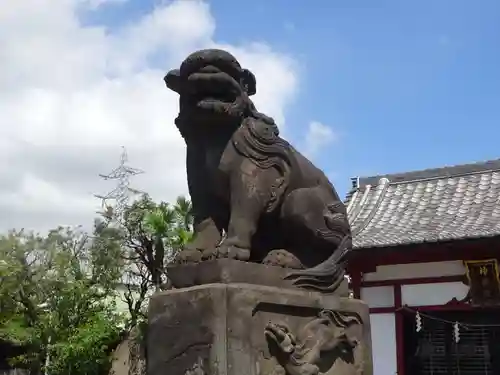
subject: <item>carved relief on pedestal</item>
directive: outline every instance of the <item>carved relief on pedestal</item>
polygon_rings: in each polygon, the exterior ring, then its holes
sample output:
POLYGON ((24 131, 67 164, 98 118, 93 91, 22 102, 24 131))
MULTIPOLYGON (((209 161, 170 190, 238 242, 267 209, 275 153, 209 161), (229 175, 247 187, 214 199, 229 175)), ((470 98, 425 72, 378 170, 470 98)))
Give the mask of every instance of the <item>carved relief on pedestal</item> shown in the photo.
POLYGON ((275 374, 298 375, 315 375, 319 374, 340 375, 363 375, 364 360, 362 342, 363 340, 363 323, 361 317, 356 313, 347 313, 329 310, 322 310, 315 318, 304 325, 294 334, 286 324, 269 322, 266 326, 265 333, 271 355, 274 356, 279 365, 275 370, 275 374), (346 367, 351 370, 346 372, 346 367))
POLYGON ((186 369, 185 375, 205 375, 205 372, 203 368, 203 361, 201 357, 199 357, 197 361, 197 362, 194 363, 192 367, 187 370, 186 369))

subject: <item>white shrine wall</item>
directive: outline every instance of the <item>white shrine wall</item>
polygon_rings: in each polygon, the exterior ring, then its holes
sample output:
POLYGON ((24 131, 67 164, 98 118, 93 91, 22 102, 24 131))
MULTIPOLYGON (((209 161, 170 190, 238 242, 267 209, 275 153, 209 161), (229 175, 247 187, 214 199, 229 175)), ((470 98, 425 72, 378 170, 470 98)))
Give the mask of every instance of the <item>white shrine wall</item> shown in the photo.
POLYGON ((401 301, 402 305, 413 306, 430 306, 445 305, 453 299, 461 300, 465 298, 469 290, 468 286, 461 282, 444 282, 442 283, 412 284, 408 285, 401 285, 401 301))
POLYGON ((459 281, 449 281, 450 277, 463 277, 466 271, 462 261, 445 261, 441 262, 416 263, 396 265, 378 266, 375 272, 363 274, 359 296, 374 310, 381 309, 384 313, 386 309, 398 307, 402 305, 415 306, 422 306, 441 305, 445 304, 454 298, 460 300, 464 298, 468 291, 468 286, 459 281))
POLYGON ((397 374, 397 352, 396 329, 395 313, 383 313, 381 314, 372 314, 370 317, 372 344, 372 352, 374 375, 390 375, 397 374))
POLYGON ((393 307, 395 302, 394 299, 394 286, 375 286, 373 287, 362 287, 361 289, 360 298, 371 308, 384 308, 393 307))
POLYGON ((367 273, 363 275, 363 281, 367 282, 376 281, 385 281, 418 278, 433 278, 438 277, 463 275, 465 272, 465 267, 462 261, 445 261, 441 262, 416 263, 393 265, 387 265, 377 266, 375 272, 367 273))

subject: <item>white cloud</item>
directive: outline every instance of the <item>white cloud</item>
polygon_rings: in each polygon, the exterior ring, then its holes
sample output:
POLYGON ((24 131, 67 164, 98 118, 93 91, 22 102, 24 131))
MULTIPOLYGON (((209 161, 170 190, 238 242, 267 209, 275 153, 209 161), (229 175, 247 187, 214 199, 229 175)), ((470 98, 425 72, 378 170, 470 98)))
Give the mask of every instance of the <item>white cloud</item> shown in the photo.
POLYGON ((311 121, 308 126, 307 134, 306 135, 304 148, 305 150, 305 154, 311 158, 314 158, 321 149, 336 140, 336 135, 333 130, 329 127, 317 121, 311 121))
MULTIPOLYGON (((147 172, 133 180, 134 186, 151 193, 155 199, 172 200, 178 195, 187 193, 184 168, 184 144, 173 123, 177 110, 177 97, 164 86, 163 75, 169 69, 177 65, 186 54, 200 47, 223 46, 214 39, 215 20, 207 4, 200 1, 175 1, 159 6, 141 18, 131 20, 119 30, 110 30, 104 25, 85 25, 79 17, 82 11, 98 11, 104 3, 118 3, 123 0, 16 0, 0 4, 0 59, 2 70, 0 81, 0 231, 13 227, 43 230, 59 225, 90 225, 100 204, 91 194, 110 191, 114 186, 99 179, 98 174, 110 172, 117 165, 121 146, 126 146, 132 165, 147 172)), ((258 109, 274 117, 282 126, 285 116, 285 109, 297 89, 296 67, 293 60, 262 44, 238 46, 223 45, 237 56, 244 66, 256 73, 258 93, 255 100, 258 109)))

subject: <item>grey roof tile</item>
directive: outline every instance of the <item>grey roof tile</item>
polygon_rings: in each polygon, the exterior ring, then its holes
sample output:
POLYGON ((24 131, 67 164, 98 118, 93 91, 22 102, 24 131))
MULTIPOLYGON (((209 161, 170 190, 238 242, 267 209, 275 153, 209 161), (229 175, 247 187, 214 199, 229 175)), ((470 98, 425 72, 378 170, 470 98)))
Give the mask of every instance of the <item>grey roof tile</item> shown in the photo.
POLYGON ((349 219, 352 227, 354 248, 377 247, 493 236, 500 235, 500 160, 398 174, 360 178, 358 187, 350 192, 346 201, 349 219))

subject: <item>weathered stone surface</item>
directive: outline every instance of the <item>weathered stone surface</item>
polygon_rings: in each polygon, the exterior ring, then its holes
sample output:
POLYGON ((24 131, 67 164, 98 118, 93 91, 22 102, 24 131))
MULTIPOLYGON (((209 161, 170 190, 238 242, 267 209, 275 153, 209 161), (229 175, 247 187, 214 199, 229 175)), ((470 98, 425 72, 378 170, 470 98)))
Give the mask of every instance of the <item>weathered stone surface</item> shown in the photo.
POLYGON ((367 306, 361 301, 313 292, 251 284, 219 284, 202 285, 159 293, 151 298, 149 312, 148 355, 148 375, 272 375, 276 374, 303 375, 325 374, 332 375, 372 375, 369 316, 367 306), (327 323, 319 317, 325 314, 334 316, 338 313, 352 322, 343 328, 327 323), (307 350, 306 356, 301 356, 299 349, 301 343, 307 350), (291 347, 287 343, 290 338, 295 353, 285 353, 291 347), (346 346, 348 342, 353 343, 353 348, 346 346), (318 356, 313 359, 316 348, 318 356), (280 332, 285 334, 281 341, 280 332), (295 362, 290 358, 296 355, 295 362))
POLYGON ((256 93, 256 77, 226 51, 210 49, 195 52, 187 57, 178 69, 171 70, 165 77, 166 86, 179 94, 179 114, 175 122, 186 143, 188 184, 194 216, 194 240, 178 253, 177 266, 167 270, 174 290, 155 295, 150 300, 148 343, 148 375, 372 375, 370 329, 368 307, 360 301, 346 298, 345 269, 352 246, 351 232, 345 207, 327 176, 281 137, 273 119, 257 111, 249 96, 256 93))
POLYGON ((146 360, 145 343, 139 328, 138 327, 134 327, 114 351, 112 355, 112 359, 111 368, 108 375, 146 375, 146 360))
MULTIPOLYGON (((298 289, 292 281, 286 279, 286 276, 290 273, 290 269, 229 259, 216 259, 218 260, 206 261, 196 264, 191 263, 175 266, 168 267, 168 275, 173 287, 178 288, 184 288, 199 285, 214 283, 221 283, 225 284, 236 283, 256 284, 258 285, 298 289)), ((347 297, 349 292, 346 280, 336 291, 337 296, 338 295, 347 297)))
POLYGON ((243 68, 234 56, 227 51, 216 49, 206 49, 191 53, 177 69, 170 70, 164 78, 167 88, 179 94, 179 113, 175 122, 186 143, 186 159, 187 179, 194 220, 194 240, 178 253, 177 261, 181 263, 224 258, 275 265, 296 269, 289 277, 295 284, 305 288, 328 292, 335 290, 344 279, 346 260, 352 246, 351 232, 346 209, 336 190, 323 172, 279 135, 278 126, 273 119, 258 111, 250 98, 257 90, 256 77, 247 69, 243 68))

